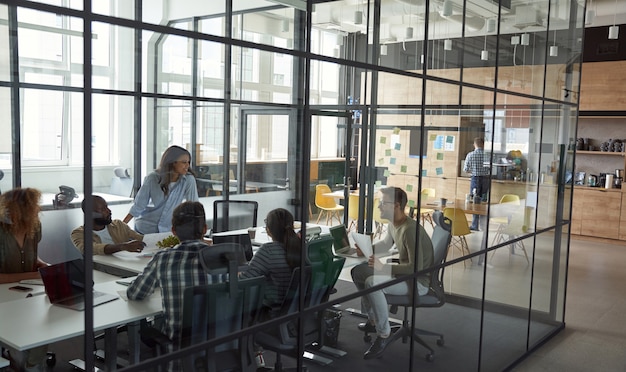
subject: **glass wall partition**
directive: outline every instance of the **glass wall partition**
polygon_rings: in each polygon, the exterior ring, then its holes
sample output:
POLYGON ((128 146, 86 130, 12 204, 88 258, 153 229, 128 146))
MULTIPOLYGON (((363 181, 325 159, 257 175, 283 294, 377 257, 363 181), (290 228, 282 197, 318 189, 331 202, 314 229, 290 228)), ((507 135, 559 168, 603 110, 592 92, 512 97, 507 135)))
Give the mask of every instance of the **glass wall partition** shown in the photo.
MULTIPOLYGON (((132 206, 134 194, 171 144, 189 149, 199 198, 211 228, 215 200, 257 201, 258 215, 251 244, 270 242, 264 223, 269 211, 281 207, 292 213, 302 234, 300 267, 305 279, 307 262, 319 259, 309 251, 341 228, 370 235, 375 243, 390 233, 381 187, 399 187, 407 193, 406 215, 418 221, 430 238, 436 226, 431 216, 441 210, 453 219, 452 243, 439 266, 383 279, 370 289, 354 284, 353 270, 363 263, 364 257, 337 257, 340 242, 324 243, 330 262, 342 265, 319 304, 304 296, 284 315, 244 329, 230 329, 209 344, 283 328, 293 340, 283 364, 321 370, 376 366, 396 370, 440 369, 493 371, 505 369, 563 327, 573 163, 572 142, 576 132, 580 48, 574 40, 581 37, 583 7, 574 1, 506 2, 325 1, 106 1, 83 8, 82 1, 1 2, 0 44, 4 44, 0 67, 0 102, 6 117, 0 127, 1 192, 16 186, 35 187, 43 191, 41 257, 52 264, 82 257, 69 236, 74 227, 94 227, 79 208, 82 198, 98 192, 107 200, 114 218, 122 219, 132 206), (427 328, 445 335, 446 348, 427 338, 436 352, 397 342, 386 348, 384 360, 362 359, 376 335, 359 332, 362 297, 435 271, 443 266, 443 306, 391 314, 391 323, 427 328), (484 139, 482 171, 490 190, 473 198, 471 174, 465 166, 467 154, 474 151, 474 138, 484 139), (325 337, 314 335, 323 325, 336 328, 325 337), (317 362, 304 361, 310 354, 318 355, 317 362)), ((143 370, 196 351, 185 349, 156 358, 147 350, 130 356, 129 370, 143 370)), ((117 275, 139 275, 149 260, 122 273, 107 269, 104 258, 93 256, 95 280, 113 286, 117 275)), ((86 348, 58 354, 59 358, 95 360, 86 348)), ((265 363, 274 364, 280 340, 265 344, 265 363)), ((99 328, 98 309, 86 309, 87 328, 99 328)), ((399 253, 394 249, 375 254, 382 265, 399 253)), ((117 301, 116 306, 149 306, 150 302, 117 301)), ((139 316, 128 321, 134 333, 139 316)), ((232 234, 247 234, 247 224, 232 234)), ((93 343, 83 337, 80 346, 93 343)), ((95 208, 87 203, 86 214, 95 208)))

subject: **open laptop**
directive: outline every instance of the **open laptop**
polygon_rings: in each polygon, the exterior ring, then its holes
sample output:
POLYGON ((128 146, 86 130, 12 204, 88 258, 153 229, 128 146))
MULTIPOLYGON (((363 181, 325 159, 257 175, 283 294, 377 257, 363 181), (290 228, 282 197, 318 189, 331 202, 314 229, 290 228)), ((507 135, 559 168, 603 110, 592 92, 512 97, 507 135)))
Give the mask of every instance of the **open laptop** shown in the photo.
POLYGON ((212 234, 212 240, 214 244, 227 243, 236 243, 240 244, 244 247, 245 257, 247 261, 251 260, 253 256, 253 249, 251 240, 249 235, 247 232, 244 234, 239 234, 223 235, 224 233, 212 234))
POLYGON ((349 239, 345 225, 339 224, 340 225, 333 226, 329 228, 331 236, 332 236, 334 243, 333 243, 336 256, 349 257, 357 257, 357 253, 356 248, 351 247, 349 239))
MULTIPOLYGON (((81 311, 85 309, 85 298, 84 263, 81 258, 40 268, 38 269, 42 278, 47 296, 52 304, 81 311)), ((96 291, 93 291, 93 305, 95 306, 118 299, 117 295, 108 294, 96 291)), ((90 284, 89 288, 93 287, 90 284)))

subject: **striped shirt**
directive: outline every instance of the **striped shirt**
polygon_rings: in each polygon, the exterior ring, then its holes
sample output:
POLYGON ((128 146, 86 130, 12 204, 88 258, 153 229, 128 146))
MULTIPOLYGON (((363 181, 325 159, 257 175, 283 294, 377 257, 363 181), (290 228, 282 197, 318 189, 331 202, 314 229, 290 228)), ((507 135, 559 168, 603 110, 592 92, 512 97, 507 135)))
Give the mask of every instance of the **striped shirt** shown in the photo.
POLYGON ((156 287, 160 287, 162 295, 162 304, 164 312, 164 327, 163 332, 172 340, 179 338, 181 333, 183 305, 183 296, 185 288, 193 286, 223 282, 225 277, 220 275, 206 275, 199 260, 199 250, 209 246, 202 241, 195 240, 191 241, 185 241, 175 247, 157 252, 144 270, 127 289, 127 297, 131 300, 141 300, 149 296, 156 287))
POLYGON ((481 148, 477 148, 473 151, 468 153, 465 160, 464 168, 463 171, 469 173, 473 176, 486 176, 490 174, 489 168, 484 166, 484 150, 481 148))
POLYGON ((249 278, 262 276, 266 278, 267 284, 264 297, 264 304, 276 312, 279 309, 286 294, 291 279, 292 271, 287 262, 286 253, 285 249, 281 243, 277 242, 271 242, 262 245, 251 260, 248 269, 240 274, 240 278, 249 278))

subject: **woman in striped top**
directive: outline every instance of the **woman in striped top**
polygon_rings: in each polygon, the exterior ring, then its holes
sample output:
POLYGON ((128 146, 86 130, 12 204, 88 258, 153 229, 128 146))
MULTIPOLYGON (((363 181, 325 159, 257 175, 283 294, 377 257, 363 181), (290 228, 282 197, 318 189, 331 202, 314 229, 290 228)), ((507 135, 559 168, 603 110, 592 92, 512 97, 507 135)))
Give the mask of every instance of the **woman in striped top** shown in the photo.
POLYGON ((289 285, 293 269, 300 264, 301 250, 301 240, 294 230, 294 217, 287 209, 279 208, 269 212, 265 220, 266 230, 272 241, 261 246, 250 262, 248 270, 241 273, 241 278, 264 276, 268 284, 265 291, 264 302, 265 310, 262 314, 260 320, 273 318, 279 310, 289 285))

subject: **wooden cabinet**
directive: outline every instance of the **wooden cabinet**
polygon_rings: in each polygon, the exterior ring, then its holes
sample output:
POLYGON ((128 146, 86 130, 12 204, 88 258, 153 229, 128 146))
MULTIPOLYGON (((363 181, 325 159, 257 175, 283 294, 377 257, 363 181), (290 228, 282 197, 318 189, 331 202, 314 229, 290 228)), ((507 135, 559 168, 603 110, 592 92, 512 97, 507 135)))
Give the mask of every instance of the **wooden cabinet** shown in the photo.
POLYGON ((579 188, 575 188, 573 200, 572 205, 571 228, 571 234, 580 235, 581 233, 582 221, 583 201, 583 197, 581 194, 583 190, 579 188))
MULTIPOLYGON (((626 240, 626 211, 622 211, 620 218, 619 239, 622 240, 626 240)), ((622 206, 626 206, 626 193, 622 193, 621 196, 621 200, 622 206)))
MULTIPOLYGON (((580 216, 580 235, 611 239, 619 239, 622 199, 622 195, 621 190, 616 190, 604 191, 604 189, 594 189, 576 188, 574 192, 574 205, 573 216, 580 216)), ((573 234, 575 226, 572 226, 573 234)))

